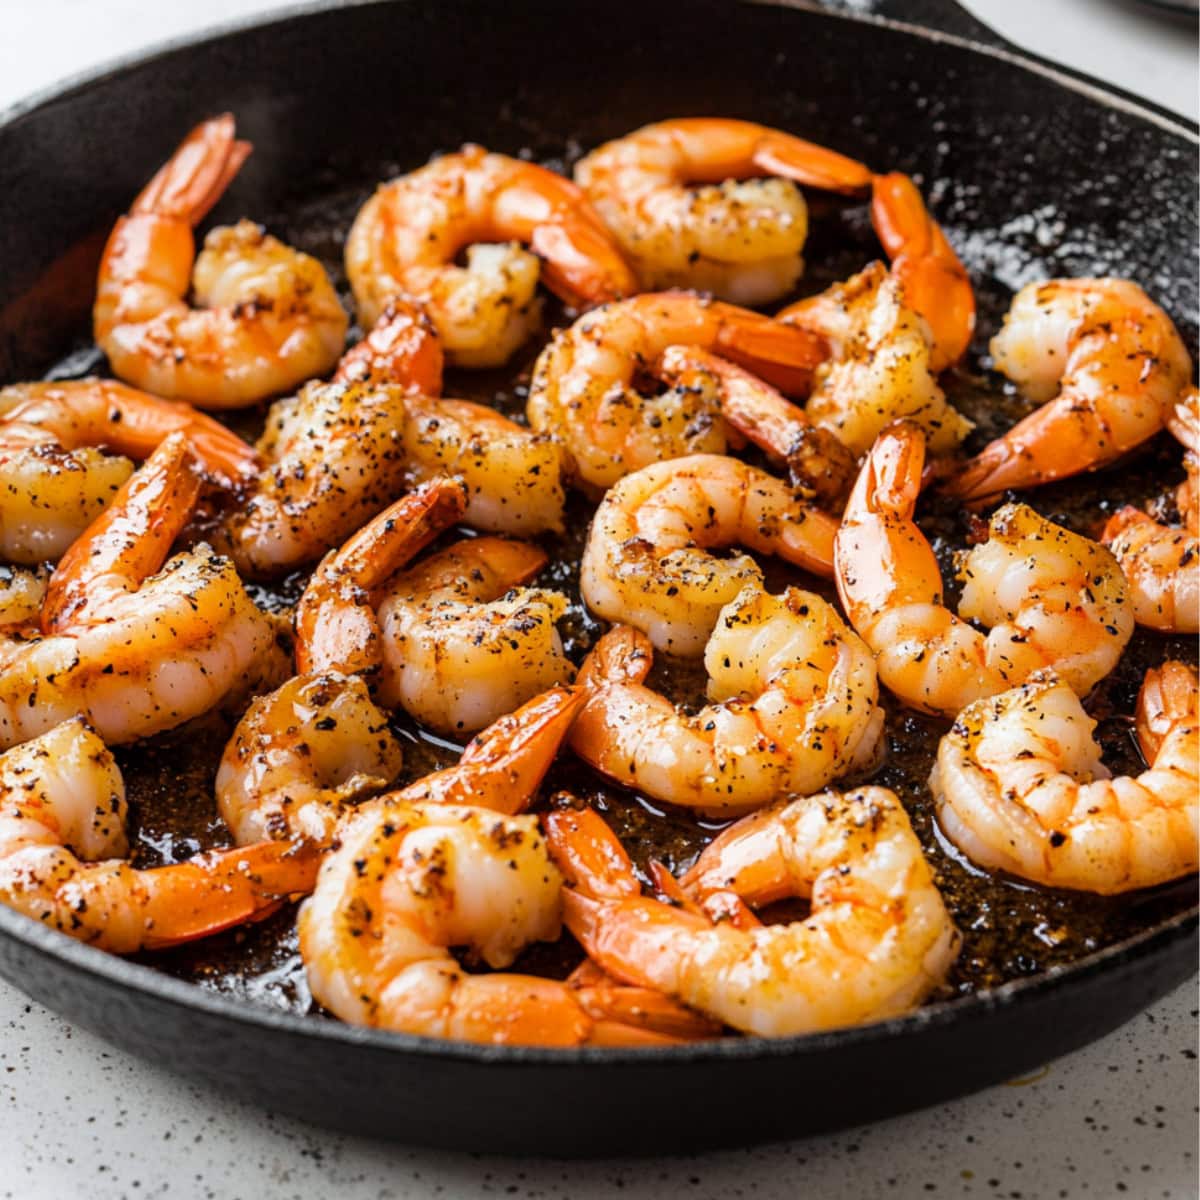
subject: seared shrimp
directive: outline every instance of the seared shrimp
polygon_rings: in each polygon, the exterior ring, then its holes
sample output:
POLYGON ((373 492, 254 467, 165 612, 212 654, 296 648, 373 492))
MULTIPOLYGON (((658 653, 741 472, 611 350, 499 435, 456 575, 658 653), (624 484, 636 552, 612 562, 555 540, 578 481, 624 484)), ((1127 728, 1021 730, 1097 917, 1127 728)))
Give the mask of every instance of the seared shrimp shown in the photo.
POLYGON ((564 922, 594 961, 619 979, 651 988, 742 1031, 763 1036, 785 1036, 873 1021, 908 1011, 943 982, 961 944, 903 807, 891 791, 871 786, 843 794, 830 792, 779 804, 745 818, 715 840, 682 882, 685 896, 701 900, 713 892, 732 893, 751 906, 793 897, 810 901, 810 915, 789 923, 763 926, 752 920, 712 920, 678 902, 667 903, 638 894, 636 879, 618 843, 594 811, 561 810, 545 819, 551 853, 572 886, 563 893, 564 922))
POLYGON ((1197 870, 1198 755, 1200 747, 1196 670, 1176 661, 1148 671, 1138 699, 1137 730, 1148 769, 1136 777, 1110 778, 1091 734, 1095 725, 1068 684, 1050 672, 1035 675, 1023 686, 968 706, 942 741, 930 781, 943 830, 974 862, 1049 886, 1110 894, 1156 885, 1197 870))
POLYGON ((242 487, 257 466, 256 452, 231 431, 188 405, 162 400, 115 381, 88 379, 70 382, 17 384, 0 389, 0 557, 27 564, 57 559, 102 511, 134 469, 130 458, 145 459, 172 431, 185 433, 208 475, 224 487, 242 487))
POLYGON ((47 566, 29 567, 0 564, 0 631, 9 626, 37 626, 49 581, 49 570, 47 566))
POLYGON ((601 146, 577 162, 575 177, 617 238, 646 290, 676 287, 696 288, 740 304, 763 305, 790 291, 803 271, 802 252, 807 233, 807 208, 796 182, 827 190, 858 192, 870 185, 871 173, 864 165, 786 133, 748 122, 713 117, 659 121, 601 146))
POLYGON ((545 567, 546 553, 529 544, 485 536, 457 543, 393 577, 381 591, 377 610, 382 636, 383 662, 378 687, 379 701, 390 707, 402 707, 422 724, 440 733, 455 734, 477 731, 550 686, 570 681, 575 671, 564 654, 555 623, 565 613, 566 601, 561 593, 521 586, 545 567))
POLYGON ((174 539, 189 518, 199 487, 199 468, 183 434, 171 434, 116 494, 108 508, 64 555, 50 581, 41 612, 41 628, 19 625, 6 629, 0 645, 0 745, 9 746, 36 736, 75 714, 85 716, 107 743, 126 742, 174 727, 208 710, 236 691, 255 684, 280 666, 275 626, 247 594, 231 563, 203 544, 164 563, 174 539))
POLYGON ((251 150, 248 143, 235 140, 233 117, 228 114, 198 124, 114 227, 100 264, 94 315, 94 335, 118 377, 156 394, 218 409, 243 407, 329 371, 343 349, 348 323, 329 278, 316 260, 282 244, 250 221, 212 230, 197 258, 192 230, 218 200, 251 150), (188 304, 189 289, 196 307, 188 304))
POLYGON ((639 379, 670 346, 700 347, 732 360, 791 393, 808 389, 814 369, 826 358, 827 346, 821 337, 752 312, 682 291, 640 295, 587 314, 556 336, 539 357, 531 380, 527 411, 532 429, 560 437, 570 454, 574 479, 592 491, 605 489, 630 472, 665 459, 698 452, 724 452, 729 437, 721 417, 720 395, 691 385, 675 387, 660 395, 645 395, 637 389, 639 379))
POLYGON ((874 660, 870 651, 823 599, 794 587, 776 597, 751 584, 722 609, 705 651, 709 704, 693 715, 684 714, 643 683, 653 661, 649 639, 628 626, 615 626, 590 653, 581 676, 590 696, 570 734, 571 747, 592 766, 622 784, 664 802, 716 812, 738 812, 761 806, 784 794, 814 792, 847 773, 863 771, 878 762, 883 727, 874 660))
POLYGON ((539 273, 549 289, 573 305, 592 305, 636 292, 636 281, 616 244, 580 190, 568 180, 533 164, 470 146, 381 186, 358 213, 346 243, 346 267, 361 321, 373 324, 389 299, 400 295, 425 305, 453 365, 481 367, 502 365, 540 323, 540 303, 536 294, 539 273), (466 266, 455 266, 455 257, 466 249, 466 266))
POLYGON ((1128 581, 1137 623, 1163 632, 1196 633, 1200 628, 1200 493, 1197 482, 1200 471, 1200 393, 1194 386, 1185 390, 1166 422, 1186 448, 1185 458, 1187 480, 1177 489, 1176 500, 1184 528, 1175 528, 1158 522, 1145 512, 1126 505, 1108 520, 1100 538, 1116 557, 1128 581))
POLYGON ((849 502, 835 545, 838 592, 852 625, 876 653, 880 679, 904 704, 951 718, 972 701, 1001 692, 1043 667, 1052 666, 1082 695, 1112 670, 1133 633, 1134 617, 1124 577, 1112 554, 1101 545, 1049 522, 1023 504, 1006 505, 991 517, 988 539, 961 558, 959 575, 965 584, 957 616, 943 605, 941 575, 932 549, 913 519, 924 460, 923 437, 917 428, 899 423, 881 434, 865 462, 849 502), (991 627, 986 637, 966 622, 975 619, 991 627))
POLYGON ((222 757, 215 783, 218 811, 239 845, 266 840, 302 839, 327 846, 346 807, 384 789, 399 773, 403 760, 401 746, 389 729, 387 716, 372 701, 362 680, 329 673, 294 677, 272 693, 255 699, 238 725, 222 757))
POLYGON ((311 850, 276 843, 206 853, 178 864, 140 871, 127 864, 126 803, 123 779, 107 747, 81 717, 68 720, 0 756, 0 902, 74 938, 118 954, 161 948, 209 935, 269 913, 285 898, 312 890, 319 860, 311 850))
POLYGON ((835 520, 800 499, 781 481, 740 461, 716 455, 694 455, 646 467, 625 478, 608 492, 595 514, 581 564, 580 590, 588 606, 605 619, 625 622, 647 632, 656 648, 687 657, 701 654, 722 609, 749 583, 761 583, 761 568, 747 555, 717 559, 710 550, 737 545, 780 557, 825 577, 831 576, 835 520))
POLYGON ((857 456, 867 452, 877 435, 894 419, 905 418, 923 428, 933 453, 953 451, 973 425, 949 404, 934 375, 934 352, 927 325, 907 301, 907 295, 896 274, 888 274, 881 263, 874 263, 846 282, 783 310, 776 319, 800 326, 824 337, 831 345, 831 356, 818 370, 806 407, 807 418, 820 428, 830 431, 857 456))
POLYGON ((1116 278, 1058 279, 1029 285, 1017 292, 1002 329, 990 345, 997 368, 1042 406, 984 449, 948 485, 949 492, 964 499, 981 500, 1014 488, 1026 488, 1104 466, 1159 431, 1191 376, 1191 360, 1171 319, 1134 283, 1116 278))

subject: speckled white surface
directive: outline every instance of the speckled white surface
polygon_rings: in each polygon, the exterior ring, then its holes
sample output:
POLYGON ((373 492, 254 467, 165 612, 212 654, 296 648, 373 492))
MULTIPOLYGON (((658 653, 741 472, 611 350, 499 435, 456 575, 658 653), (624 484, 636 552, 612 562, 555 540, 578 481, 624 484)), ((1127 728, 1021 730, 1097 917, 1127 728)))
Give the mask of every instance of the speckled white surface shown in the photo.
MULTIPOLYGON (((751 1197, 766 1200, 964 1196, 1032 1200, 1129 1196, 1175 1200, 1197 1196, 1197 994, 1194 980, 1111 1036, 1039 1074, 949 1105, 835 1136, 751 1150, 680 1159, 574 1164, 431 1153, 330 1134, 241 1105, 111 1049, 0 984, 0 1197, 209 1197, 254 1200, 318 1197, 345 1200, 514 1196, 588 1200, 616 1195, 657 1200, 751 1197)), ((1194 118, 1198 107, 1195 33, 1122 0, 967 0, 967 7, 1018 43, 1112 80, 1194 118)), ((60 78, 150 42, 224 19, 286 5, 261 0, 0 0, 0 107, 60 78)))

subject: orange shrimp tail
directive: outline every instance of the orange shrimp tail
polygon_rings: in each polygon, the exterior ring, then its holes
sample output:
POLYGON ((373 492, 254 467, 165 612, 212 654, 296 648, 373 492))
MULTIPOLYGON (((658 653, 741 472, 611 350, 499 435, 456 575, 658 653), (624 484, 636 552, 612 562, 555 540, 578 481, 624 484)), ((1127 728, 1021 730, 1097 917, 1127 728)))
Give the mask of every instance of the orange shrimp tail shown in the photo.
POLYGON ((830 346, 823 336, 810 330, 753 315, 753 320, 734 309, 735 316, 722 327, 714 341, 714 348, 719 355, 732 361, 788 395, 806 395, 812 390, 815 372, 830 356, 830 346))
POLYGON ((531 801, 553 761, 584 700, 583 692, 573 687, 555 687, 528 701, 514 712, 496 721, 467 745, 457 766, 446 774, 453 792, 442 797, 447 802, 482 804, 491 809, 511 815, 523 811, 531 801), (504 778, 505 786, 499 790, 494 784, 498 778, 504 778))
POLYGON ((218 201, 252 150, 251 143, 235 139, 235 123, 232 114, 226 113, 202 122, 193 129, 132 203, 130 214, 153 214, 183 221, 194 228, 218 201))
POLYGON ((872 173, 864 164, 823 146, 783 133, 769 130, 756 147, 753 157, 754 164, 764 175, 778 175, 821 190, 856 195, 865 191, 871 185, 872 173))
POLYGON ((578 682, 587 687, 623 683, 635 685, 643 683, 653 666, 653 644, 646 634, 631 626, 617 625, 602 637, 588 654, 580 671, 578 682))
MULTIPOLYGON (((541 277, 548 289, 565 302, 577 307, 590 307, 636 294, 639 289, 636 277, 612 238, 596 220, 578 219, 559 224, 538 225, 534 230, 530 242, 531 248, 543 261, 541 277)), ((581 191, 578 204, 591 208, 581 191)))
MULTIPOLYGON (((141 582, 162 567, 178 534, 188 522, 201 488, 199 464, 186 436, 176 432, 165 439, 146 462, 120 488, 112 502, 64 554, 51 577, 42 610, 42 630, 49 635, 102 618, 106 602, 113 594, 104 577, 112 575, 141 582)), ((118 588, 120 596, 128 594, 124 587, 118 588)))
POLYGON ((872 222, 892 265, 892 274, 901 285, 905 304, 925 318, 932 334, 931 368, 936 372, 960 360, 966 352, 975 328, 975 301, 969 275, 938 224, 930 216, 918 189, 909 177, 895 172, 874 177, 872 189, 872 222))
POLYGON ((1175 727, 1186 722, 1196 723, 1200 704, 1197 669, 1177 660, 1171 660, 1147 671, 1138 698, 1136 709, 1136 733, 1145 759, 1151 764, 1156 757, 1163 741, 1175 727))
POLYGON ((383 511, 359 531, 339 550, 329 554, 318 568, 297 605, 295 620, 297 665, 300 673, 334 671, 351 675, 378 672, 381 660, 378 625, 370 599, 371 593, 463 515, 466 509, 466 492, 460 481, 440 476, 425 483, 383 511))
POLYGON ((592 808, 559 808, 543 818, 548 850, 566 880, 589 896, 617 900, 640 895, 641 888, 628 855, 610 827, 592 808))
POLYGON ((333 379, 335 383, 367 382, 392 384, 404 387, 409 392, 433 397, 440 396, 443 384, 444 357, 442 347, 431 319, 420 304, 400 298, 389 300, 375 325, 357 345, 343 355, 333 379))
MULTIPOLYGON (((633 1028, 673 1040, 694 1040, 714 1038, 721 1035, 723 1028, 720 1023, 688 1008, 661 992, 654 989, 606 981, 577 988, 574 992, 580 1005, 598 1023, 589 1040, 595 1045, 599 1039, 633 1028)), ((629 1044, 604 1041, 600 1044, 629 1044)))
POLYGON ((881 433, 868 453, 851 494, 847 509, 884 515, 897 514, 911 516, 920 491, 925 458, 925 438, 920 428, 910 422, 896 421, 881 433))
POLYGON ((161 949, 214 934, 269 914, 285 899, 308 894, 315 886, 322 855, 316 847, 270 842, 201 854, 189 861, 143 872, 148 884, 144 948, 161 949))

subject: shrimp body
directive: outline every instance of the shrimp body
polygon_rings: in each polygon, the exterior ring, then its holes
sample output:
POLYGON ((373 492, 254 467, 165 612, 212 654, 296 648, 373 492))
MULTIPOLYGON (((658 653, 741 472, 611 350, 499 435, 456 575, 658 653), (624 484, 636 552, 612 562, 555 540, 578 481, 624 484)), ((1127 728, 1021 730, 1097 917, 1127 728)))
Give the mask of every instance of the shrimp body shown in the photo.
POLYGON ((198 469, 181 433, 169 436, 115 497, 108 509, 64 556, 49 583, 38 626, 18 625, 5 629, 0 644, 0 745, 9 746, 36 736, 71 716, 84 715, 107 743, 126 742, 176 726, 208 710, 273 669, 278 651, 274 623, 254 605, 231 564, 203 543, 163 564, 174 538, 189 517, 198 487, 198 469))
POLYGON ((965 585, 957 616, 944 605, 940 571, 934 553, 914 519, 924 455, 922 434, 915 427, 899 424, 881 433, 864 464, 837 536, 835 552, 839 596, 854 628, 875 651, 880 680, 907 705, 951 718, 972 701, 1004 691, 1040 668, 1053 666, 1083 695, 1113 668, 1133 632, 1134 620, 1123 575, 1108 549, 1055 525, 1022 504, 1005 505, 991 517, 988 539, 962 558, 959 574, 965 585), (976 619, 992 627, 986 637, 966 621, 976 619))
POLYGON ((540 276, 549 289, 573 305, 598 304, 636 291, 636 282, 614 241, 580 190, 568 180, 534 164, 469 146, 380 187, 358 213, 346 242, 346 268, 362 323, 374 323, 387 302, 398 295, 423 304, 441 337, 448 360, 459 367, 501 366, 540 323, 540 303, 535 291, 540 276), (455 266, 454 259, 466 249, 466 266, 455 266))
POLYGON ((130 458, 145 459, 170 432, 185 432, 207 475, 226 488, 241 487, 258 464, 254 451, 231 431, 188 405, 162 400, 112 380, 90 379, 78 381, 16 384, 0 389, 0 557, 27 564, 57 559, 102 511, 134 470, 130 458))
POLYGON ((790 290, 803 271, 802 251, 807 233, 807 208, 795 181, 826 189, 854 192, 867 188, 871 172, 852 160, 785 133, 748 122, 714 118, 663 120, 596 148, 575 166, 575 177, 620 243, 645 290, 675 287, 697 288, 742 305, 765 304, 790 290))
POLYGON ((539 572, 547 561, 544 552, 525 543, 485 537, 459 542, 393 577, 382 591, 377 611, 382 634, 383 664, 377 690, 381 704, 400 707, 433 730, 453 735, 478 730, 547 688, 571 679, 574 670, 565 656, 555 624, 567 608, 562 593, 520 586, 539 572))
POLYGON ((1095 726, 1070 686, 1051 672, 1039 674, 1020 687, 967 707, 941 742, 930 782, 943 830, 974 862, 1049 886, 1112 894, 1155 885, 1197 870, 1197 761, 1200 743, 1196 670, 1177 661, 1149 671, 1138 699, 1138 733, 1149 768, 1137 777, 1110 777, 1091 734, 1095 726))
POLYGON ((247 143, 234 140, 234 119, 228 114, 198 124, 114 227, 101 260, 94 311, 94 334, 117 376, 154 394, 219 409, 242 407, 328 372, 342 351, 348 323, 330 279, 316 259, 285 246, 249 220, 211 231, 198 258, 192 231, 225 190, 251 149, 247 143))
POLYGON ((827 578, 832 572, 832 551, 836 522, 818 509, 800 500, 785 483, 741 461, 717 455, 694 455, 648 466, 624 478, 608 492, 595 514, 581 564, 581 593, 590 608, 605 619, 625 622, 645 631, 656 648, 687 657, 701 654, 722 610, 748 583, 761 583, 761 569, 747 554, 717 559, 710 550, 735 545, 781 557, 827 578))
POLYGON ((201 854, 188 861, 155 869, 136 870, 127 863, 126 802, 123 780, 106 744, 77 716, 0 755, 0 902, 72 937, 118 954, 165 947, 218 932, 270 912, 282 899, 312 890, 318 865, 315 853, 291 846, 265 844, 201 854))
POLYGON ((266 840, 303 839, 324 847, 331 841, 336 823, 348 805, 385 788, 398 774, 403 762, 401 746, 389 729, 386 715, 372 701, 362 680, 331 674, 293 677, 273 693, 255 699, 238 725, 222 757, 215 784, 218 811, 240 846, 266 840))
POLYGON ((953 450, 972 428, 972 423, 949 404, 935 377, 933 346, 926 323, 910 305, 896 273, 889 274, 876 262, 846 282, 783 310, 776 318, 825 337, 832 349, 831 357, 818 369, 805 411, 810 422, 832 433, 857 456, 866 452, 882 430, 895 419, 905 418, 924 430, 931 451, 942 454, 953 450))
POLYGON ((1008 489, 1026 488, 1107 465, 1160 430, 1191 374, 1191 360, 1171 319, 1137 285, 1119 278, 1056 279, 1027 285, 1018 292, 991 349, 997 368, 1042 406, 984 449, 948 486, 953 494, 967 500, 987 499, 1008 489))
POLYGON ((811 902, 809 916, 789 923, 763 926, 746 920, 711 921, 705 914, 638 894, 620 894, 609 878, 588 872, 589 862, 604 861, 611 876, 619 847, 604 844, 607 832, 593 812, 555 812, 547 820, 551 853, 573 887, 563 892, 563 920, 594 961, 619 979, 660 990, 684 1004, 745 1032, 774 1038, 875 1021, 907 1011, 942 983, 961 944, 903 808, 891 791, 870 786, 843 794, 828 792, 775 805, 743 819, 716 839, 681 883, 684 897, 701 901, 711 889, 732 893, 751 906, 793 897, 811 902))
POLYGON ((724 452, 728 439, 717 391, 686 384, 652 396, 638 390, 640 378, 672 346, 698 347, 734 361, 789 392, 804 391, 828 351, 823 338, 750 311, 685 292, 648 293, 595 310, 556 335, 538 359, 530 386, 527 413, 532 429, 559 437, 571 455, 573 476, 580 485, 593 491, 608 488, 624 475, 652 463, 696 452, 724 452))
POLYGON ((878 762, 883 724, 873 655, 830 606, 817 596, 794 588, 777 597, 752 584, 722 610, 704 653, 710 703, 692 716, 683 713, 643 683, 653 658, 648 638, 627 626, 617 626, 600 640, 587 659, 581 678, 590 687, 588 699, 570 735, 572 748, 592 766, 625 786, 667 803, 722 813, 758 808, 784 794, 815 792, 843 774, 863 771, 878 762))

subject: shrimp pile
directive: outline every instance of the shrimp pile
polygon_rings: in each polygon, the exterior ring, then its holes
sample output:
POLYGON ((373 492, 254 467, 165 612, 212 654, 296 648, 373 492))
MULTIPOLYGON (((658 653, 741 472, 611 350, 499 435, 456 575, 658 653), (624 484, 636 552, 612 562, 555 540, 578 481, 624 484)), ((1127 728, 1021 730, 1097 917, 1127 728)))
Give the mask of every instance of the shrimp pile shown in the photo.
POLYGON ((886 1019, 1008 977, 1007 945, 1033 913, 1040 947, 1071 938, 1070 914, 1125 937, 1160 893, 1087 907, 1088 897, 1143 893, 1197 871, 1198 682, 1187 641, 1200 627, 1200 403, 1185 342, 1164 309, 1129 279, 1052 279, 1022 287, 989 347, 996 370, 1036 408, 999 437, 958 365, 976 368, 974 283, 914 180, 756 123, 714 117, 661 120, 591 150, 564 174, 470 144, 377 186, 343 237, 351 315, 324 264, 241 214, 235 177, 250 151, 227 113, 196 126, 118 220, 99 263, 92 325, 109 374, 0 385, 0 904, 104 951, 132 955, 210 938, 177 972, 244 955, 291 969, 287 1003, 385 1031, 498 1045, 659 1047, 712 1038, 794 1036, 886 1019), (861 206, 881 256, 838 282, 812 256, 813 191, 861 206), (1060 481, 1120 466, 1139 480, 1165 429, 1182 445, 1160 495, 1108 475, 1102 500, 1060 481), (195 233, 221 198, 235 223, 195 233))

